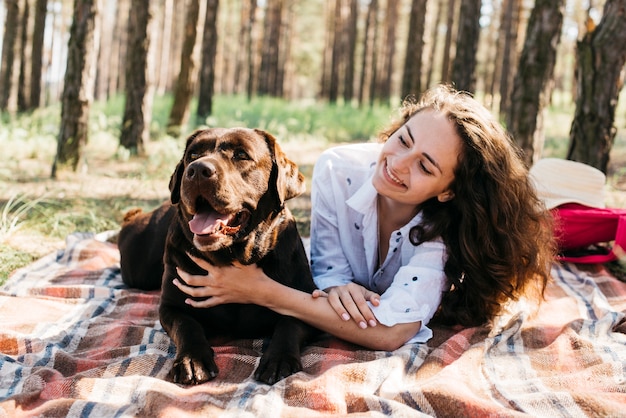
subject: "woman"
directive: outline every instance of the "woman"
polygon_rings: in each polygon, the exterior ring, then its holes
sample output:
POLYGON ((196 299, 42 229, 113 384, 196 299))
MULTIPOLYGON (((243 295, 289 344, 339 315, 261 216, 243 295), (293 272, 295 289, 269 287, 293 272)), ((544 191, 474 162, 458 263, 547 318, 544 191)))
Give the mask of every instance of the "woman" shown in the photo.
POLYGON ((360 144, 333 148, 323 153, 316 164, 313 177, 311 227, 311 258, 313 275, 319 290, 310 295, 272 281, 256 266, 213 267, 197 260, 209 273, 205 276, 192 276, 180 271, 185 284, 178 282, 179 288, 191 296, 208 298, 200 301, 187 300, 189 304, 201 308, 226 303, 254 303, 300 319, 335 336, 371 349, 394 350, 409 342, 425 342, 433 335, 426 325, 433 317, 442 323, 469 326, 484 324, 502 312, 504 304, 534 290, 542 294, 548 280, 554 249, 550 216, 538 199, 528 177, 528 172, 515 147, 501 126, 489 112, 469 95, 441 86, 426 93, 418 103, 408 102, 403 106, 400 119, 381 134, 382 144, 360 144))

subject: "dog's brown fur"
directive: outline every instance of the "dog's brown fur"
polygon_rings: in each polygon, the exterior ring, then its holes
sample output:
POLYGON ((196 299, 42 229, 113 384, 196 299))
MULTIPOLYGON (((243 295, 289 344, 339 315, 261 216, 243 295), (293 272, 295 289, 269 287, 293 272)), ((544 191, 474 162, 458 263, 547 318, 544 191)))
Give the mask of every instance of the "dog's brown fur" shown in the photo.
POLYGON ((171 375, 173 381, 184 384, 198 384, 216 378, 218 371, 208 338, 219 335, 248 338, 272 335, 270 344, 263 354, 254 376, 258 380, 271 384, 301 369, 300 350, 305 341, 316 331, 302 322, 255 305, 227 304, 208 309, 192 308, 184 302, 187 296, 172 283, 175 278, 181 280, 176 271, 176 267, 193 274, 206 274, 190 259, 189 254, 219 266, 231 265, 235 261, 247 265, 255 263, 271 278, 286 285, 308 292, 315 289, 304 248, 293 217, 283 202, 304 192, 304 178, 295 164, 288 160, 271 134, 260 130, 217 128, 197 131, 188 138, 185 151, 170 180, 171 201, 150 213, 129 213, 119 236, 123 280, 130 286, 145 289, 162 288, 160 311, 161 323, 176 345, 177 353, 171 375), (164 258, 158 255, 164 245, 164 258))

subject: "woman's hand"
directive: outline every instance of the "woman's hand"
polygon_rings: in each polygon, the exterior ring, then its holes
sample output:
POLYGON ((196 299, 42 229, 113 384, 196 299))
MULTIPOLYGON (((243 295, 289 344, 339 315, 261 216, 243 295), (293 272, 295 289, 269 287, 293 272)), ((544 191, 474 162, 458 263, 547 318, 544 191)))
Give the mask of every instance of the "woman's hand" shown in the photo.
POLYGON ((377 307, 380 303, 380 296, 364 287, 355 283, 348 284, 329 288, 324 291, 318 289, 312 293, 313 298, 323 297, 327 297, 330 304, 338 315, 345 321, 352 319, 362 328, 367 328, 368 324, 372 327, 376 326, 377 322, 375 317, 366 301, 377 307))
POLYGON ((257 265, 249 265, 245 266, 237 263, 232 266, 220 267, 214 266, 203 260, 190 256, 194 262, 207 271, 208 275, 192 275, 177 268, 177 272, 184 283, 176 279, 172 282, 184 293, 195 298, 207 298, 199 301, 188 298, 185 302, 191 306, 199 308, 208 308, 223 304, 232 303, 248 304, 255 303, 254 296, 256 295, 255 286, 259 286, 266 276, 257 265))

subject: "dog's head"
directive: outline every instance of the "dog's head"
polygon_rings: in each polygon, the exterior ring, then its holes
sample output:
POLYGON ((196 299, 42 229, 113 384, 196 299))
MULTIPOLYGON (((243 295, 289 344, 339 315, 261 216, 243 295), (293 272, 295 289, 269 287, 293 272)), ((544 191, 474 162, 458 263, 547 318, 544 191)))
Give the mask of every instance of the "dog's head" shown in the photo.
POLYGON ((262 222, 283 211, 285 201, 301 194, 305 188, 304 177, 293 162, 286 157, 273 136, 264 131, 241 128, 228 129, 214 128, 195 131, 187 140, 185 151, 170 180, 171 201, 179 206, 188 223, 195 247, 204 252, 216 251, 230 246, 235 242, 242 240, 262 222))

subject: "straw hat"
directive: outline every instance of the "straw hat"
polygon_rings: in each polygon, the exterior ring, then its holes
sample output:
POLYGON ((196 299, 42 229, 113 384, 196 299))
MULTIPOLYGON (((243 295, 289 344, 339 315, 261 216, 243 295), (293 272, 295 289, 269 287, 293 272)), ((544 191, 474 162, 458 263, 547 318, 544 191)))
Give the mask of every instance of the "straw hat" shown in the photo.
POLYGON ((582 163, 569 160, 554 158, 545 158, 536 162, 530 169, 530 178, 535 184, 537 191, 538 197, 544 201, 547 208, 551 209, 566 203, 576 203, 591 207, 600 208, 605 208, 605 199, 604 186, 607 178, 602 171, 582 163))

